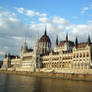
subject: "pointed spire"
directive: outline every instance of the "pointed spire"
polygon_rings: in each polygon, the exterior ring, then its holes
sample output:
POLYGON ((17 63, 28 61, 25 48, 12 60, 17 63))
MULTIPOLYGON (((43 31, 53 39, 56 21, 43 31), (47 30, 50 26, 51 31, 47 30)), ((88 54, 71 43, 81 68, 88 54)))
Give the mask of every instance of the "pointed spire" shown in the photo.
POLYGON ((5 59, 7 57, 7 53, 5 53, 5 59))
POLYGON ((75 45, 76 49, 78 46, 78 40, 76 36, 75 45))
POLYGON ((36 36, 36 40, 34 46, 34 53, 40 52, 39 51, 39 34, 37 32, 36 36))
POLYGON ((56 41, 56 46, 58 46, 58 36, 57 34, 56 41))
POLYGON ((35 48, 38 47, 39 43, 39 34, 37 32, 36 39, 35 48))
POLYGON ((27 47, 26 41, 26 37, 24 40, 23 49, 25 50, 29 49, 27 47))
POLYGON ((24 43, 23 47, 26 48, 27 46, 26 41, 26 37, 24 40, 24 43))
POLYGON ((90 38, 90 35, 88 35, 88 44, 89 46, 91 42, 90 38))
POLYGON ((24 44, 26 44, 26 37, 24 40, 24 44))
POLYGON ((44 35, 47 35, 46 27, 45 26, 45 31, 44 35))
POLYGON ((66 41, 68 41, 68 32, 66 35, 66 41))
POLYGON ((40 41, 39 40, 39 34, 37 32, 36 38, 36 42, 40 41))

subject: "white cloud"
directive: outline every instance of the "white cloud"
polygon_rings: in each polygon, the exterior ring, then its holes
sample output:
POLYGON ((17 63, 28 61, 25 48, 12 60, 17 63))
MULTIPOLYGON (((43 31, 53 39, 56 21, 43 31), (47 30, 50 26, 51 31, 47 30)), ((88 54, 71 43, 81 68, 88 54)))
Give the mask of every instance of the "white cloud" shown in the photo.
POLYGON ((30 10, 26 10, 23 8, 15 8, 18 12, 19 13, 23 14, 30 17, 37 16, 42 17, 46 17, 48 15, 45 13, 41 13, 37 11, 30 10))
POLYGON ((61 40, 64 40, 65 36, 64 34, 67 32, 69 32, 70 36, 70 40, 75 40, 76 34, 80 39, 80 41, 84 41, 87 40, 87 36, 89 33, 92 37, 91 29, 92 31, 92 22, 90 21, 89 20, 88 24, 78 24, 80 25, 76 24, 73 24, 71 23, 67 20, 61 17, 56 16, 51 19, 47 17, 43 17, 39 18, 40 23, 36 24, 35 23, 30 26, 31 28, 31 30, 33 30, 37 31, 38 29, 39 33, 40 31, 42 36, 42 33, 41 31, 45 32, 43 31, 45 30, 43 30, 45 26, 46 26, 48 34, 51 36, 53 35, 53 38, 50 39, 54 39, 55 42, 55 37, 58 33, 59 35, 61 40), (84 37, 85 34, 85 39, 84 37))
POLYGON ((30 17, 37 16, 42 17, 46 17, 47 15, 48 14, 36 12, 32 10, 27 10, 25 11, 26 13, 24 14, 30 17))
POLYGON ((47 30, 49 35, 52 37, 53 34, 53 38, 50 39, 53 39, 55 42, 55 37, 58 33, 59 34, 59 38, 62 40, 64 40, 65 36, 65 33, 68 32, 69 32, 70 36, 69 39, 71 40, 75 40, 75 37, 78 36, 81 42, 82 41, 87 41, 87 37, 89 33, 92 37, 92 31, 91 33, 92 27, 92 22, 91 21, 87 23, 89 24, 77 24, 79 25, 75 24, 72 24, 68 21, 63 18, 56 16, 57 17, 53 17, 52 20, 50 19, 49 18, 45 19, 42 18, 41 21, 41 23, 32 25, 31 28, 32 26, 32 30, 36 30, 34 31, 39 30, 40 31, 44 29, 44 25, 46 24, 47 30), (50 21, 48 23, 47 19, 50 21))
POLYGON ((9 17, 9 19, 11 22, 15 22, 20 21, 18 19, 13 17, 9 17))
POLYGON ((14 36, 10 37, 17 40, 24 40, 24 38, 22 37, 14 36))
POLYGON ((46 23, 50 21, 47 17, 41 17, 40 16, 39 21, 42 22, 46 23))
POLYGON ((38 16, 44 17, 48 15, 44 13, 43 13, 38 16))
POLYGON ((57 24, 61 24, 65 25, 68 24, 68 20, 67 22, 65 19, 58 16, 55 16, 53 19, 53 23, 57 24))
POLYGON ((43 13, 35 12, 31 10, 29 10, 27 11, 28 13, 25 12, 27 10, 24 10, 24 12, 24 13, 29 15, 30 17, 35 16, 39 16, 37 20, 38 22, 36 25, 36 21, 31 21, 31 24, 24 24, 21 20, 17 18, 16 14, 4 11, 0 13, 0 41, 1 39, 0 44, 1 45, 0 49, 5 49, 4 46, 7 46, 8 47, 8 51, 17 52, 16 49, 16 45, 18 49, 19 52, 20 50, 20 48, 23 43, 23 39, 25 36, 29 39, 28 42, 29 44, 30 42, 30 47, 33 47, 35 40, 36 33, 38 32, 40 36, 41 37, 44 33, 45 26, 46 26, 48 35, 49 35, 52 41, 52 45, 53 44, 55 43, 55 39, 57 34, 59 35, 59 40, 64 40, 65 38, 66 31, 67 32, 69 32, 69 39, 71 40, 75 40, 76 34, 79 37, 80 41, 85 41, 87 40, 87 36, 89 33, 92 37, 92 21, 90 20, 89 19, 88 24, 73 24, 69 21, 64 18, 63 18, 59 16, 55 16, 51 18, 47 17, 48 16, 43 13))
POLYGON ((83 14, 90 9, 88 8, 90 7, 84 7, 81 11, 80 13, 83 14))
POLYGON ((85 11, 89 9, 88 7, 84 7, 83 10, 85 10, 85 11))
POLYGON ((4 15, 3 16, 9 15, 7 16, 10 16, 10 13, 6 11, 2 12, 1 11, 0 16, 4 15))
POLYGON ((89 20, 88 23, 91 24, 92 24, 92 20, 89 20))
POLYGON ((83 9, 79 12, 82 14, 85 14, 88 10, 92 10, 92 4, 90 4, 88 6, 81 8, 83 9))
POLYGON ((34 11, 30 10, 27 10, 26 13, 26 15, 31 17, 34 16, 35 16, 35 15, 34 11))
POLYGON ((89 7, 92 7, 92 4, 90 4, 89 7))
POLYGON ((38 16, 41 14, 39 12, 35 12, 35 15, 38 16))
POLYGON ((0 51, 0 55, 5 55, 5 52, 4 51, 0 51))
POLYGON ((8 52, 9 50, 9 52, 13 52, 11 53, 15 52, 16 54, 16 44, 18 44, 18 52, 22 44, 22 40, 23 42, 22 37, 23 39, 26 34, 26 31, 30 30, 29 29, 26 24, 23 24, 21 20, 20 22, 20 18, 19 20, 16 15, 14 13, 3 11, 4 12, 0 12, 0 50, 4 51, 4 52, 8 52), (8 51, 7 50, 7 49, 3 48, 6 46, 8 47, 8 50, 8 51))
POLYGON ((19 13, 23 14, 24 12, 24 8, 16 8, 19 13))

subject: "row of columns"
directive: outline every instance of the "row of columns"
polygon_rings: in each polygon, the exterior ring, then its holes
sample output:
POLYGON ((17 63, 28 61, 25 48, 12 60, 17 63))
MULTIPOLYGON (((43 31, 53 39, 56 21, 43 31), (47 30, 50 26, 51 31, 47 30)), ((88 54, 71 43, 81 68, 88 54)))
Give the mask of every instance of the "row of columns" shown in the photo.
POLYGON ((76 58, 79 57, 77 58, 82 57, 88 57, 89 55, 89 53, 78 53, 80 54, 76 53, 78 54, 74 54, 74 58, 76 58))
POLYGON ((70 62, 54 62, 52 63, 43 63, 43 68, 70 68, 70 62))
POLYGON ((72 66, 73 69, 89 69, 89 63, 73 63, 72 66))

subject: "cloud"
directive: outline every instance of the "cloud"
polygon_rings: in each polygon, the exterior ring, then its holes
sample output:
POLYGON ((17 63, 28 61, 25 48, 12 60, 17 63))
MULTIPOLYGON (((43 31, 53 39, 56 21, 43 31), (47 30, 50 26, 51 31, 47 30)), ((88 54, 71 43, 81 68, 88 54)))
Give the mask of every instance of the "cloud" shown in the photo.
POLYGON ((92 31, 92 24, 91 20, 87 22, 89 23, 87 24, 73 24, 67 20, 61 17, 57 16, 56 16, 51 19, 49 17, 39 18, 40 23, 36 24, 35 23, 31 25, 31 30, 36 30, 34 31, 39 30, 37 31, 41 32, 40 34, 42 35, 42 32, 44 32, 43 30, 45 25, 46 25, 48 34, 49 34, 51 39, 52 39, 52 43, 55 43, 55 39, 57 34, 59 35, 59 39, 62 40, 66 39, 65 38, 66 33, 68 32, 70 36, 69 37, 70 40, 74 41, 76 36, 78 36, 80 40, 79 39, 80 43, 82 41, 87 41, 87 37, 89 33, 92 37, 91 29, 92 31), (85 39, 84 37, 85 34, 85 39))
POLYGON ((46 17, 40 17, 39 20, 40 22, 47 23, 51 21, 46 17))
POLYGON ((81 11, 80 13, 83 14, 90 9, 88 8, 90 7, 84 7, 81 11))
POLYGON ((0 55, 5 55, 5 52, 1 51, 0 50, 0 55))
POLYGON ((12 53, 15 52, 16 53, 15 49, 16 51, 16 45, 17 43, 19 47, 18 50, 19 50, 23 42, 23 40, 21 41, 19 41, 20 38, 24 38, 24 36, 26 32, 28 29, 25 23, 24 25, 21 20, 17 18, 17 16, 13 13, 5 11, 1 12, 0 13, 0 42, 1 46, 0 44, 0 50, 4 51, 2 52, 7 52, 7 49, 3 48, 6 46, 8 47, 8 51, 12 53))
POLYGON ((30 17, 37 16, 41 17, 45 17, 46 15, 47 14, 43 13, 36 12, 32 10, 28 10, 24 11, 27 13, 24 14, 30 17))
POLYGON ((14 8, 16 9, 18 13, 23 14, 30 17, 36 16, 43 17, 47 16, 47 14, 46 13, 42 13, 31 10, 26 10, 23 8, 14 8))
MULTIPOLYGON (((56 37, 57 34, 59 37, 59 41, 61 40, 65 40, 65 36, 68 31, 69 35, 69 40, 70 40, 74 41, 76 36, 80 37, 79 38, 80 43, 82 41, 87 41, 87 37, 89 33, 92 37, 92 20, 89 20, 87 24, 74 24, 62 17, 58 16, 48 17, 47 14, 36 12, 35 13, 32 9, 30 12, 30 9, 28 15, 25 15, 27 16, 29 15, 30 17, 35 16, 40 16, 35 20, 30 22, 30 24, 25 23, 24 25, 23 20, 20 20, 17 15, 18 14, 12 13, 14 12, 4 11, 0 12, 0 50, 3 52, 9 52, 14 54, 18 53, 19 55, 20 49, 24 41, 25 36, 27 39, 27 41, 29 48, 34 46, 35 41, 36 33, 39 33, 39 37, 41 37, 44 33, 45 27, 46 25, 47 30, 47 34, 49 35, 52 42, 52 46, 54 46, 55 41, 56 37)), ((26 10, 23 8, 24 9, 22 14, 24 15, 27 14, 28 10, 26 10)), ((25 16, 23 17, 25 18, 25 16)))
POLYGON ((81 11, 80 12, 81 14, 85 14, 88 10, 92 10, 92 4, 88 4, 90 5, 83 7, 81 11))
POLYGON ((35 16, 35 12, 31 10, 27 10, 26 13, 26 15, 31 17, 34 16, 35 16))
POLYGON ((43 13, 38 16, 42 17, 47 16, 47 14, 45 13, 43 13))
POLYGON ((63 18, 59 17, 60 16, 55 16, 53 19, 53 23, 57 24, 66 25, 68 24, 68 21, 63 18))
POLYGON ((24 13, 24 8, 14 8, 17 9, 18 12, 22 14, 24 13))
POLYGON ((17 18, 11 17, 8 19, 12 22, 16 22, 19 21, 17 18))

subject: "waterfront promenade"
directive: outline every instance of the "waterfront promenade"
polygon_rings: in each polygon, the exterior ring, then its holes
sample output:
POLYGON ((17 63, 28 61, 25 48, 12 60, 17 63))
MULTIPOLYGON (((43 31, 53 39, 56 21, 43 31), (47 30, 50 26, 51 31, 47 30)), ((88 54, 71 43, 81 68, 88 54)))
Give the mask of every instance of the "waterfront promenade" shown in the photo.
POLYGON ((73 80, 77 80, 88 81, 92 81, 92 74, 82 74, 68 73, 54 73, 40 72, 27 72, 13 71, 4 71, 0 70, 0 73, 3 74, 7 74, 20 75, 29 76, 34 77, 32 76, 37 77, 51 78, 62 79, 73 80))

